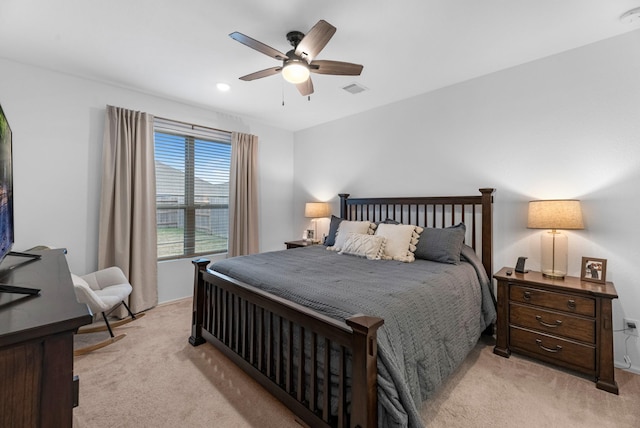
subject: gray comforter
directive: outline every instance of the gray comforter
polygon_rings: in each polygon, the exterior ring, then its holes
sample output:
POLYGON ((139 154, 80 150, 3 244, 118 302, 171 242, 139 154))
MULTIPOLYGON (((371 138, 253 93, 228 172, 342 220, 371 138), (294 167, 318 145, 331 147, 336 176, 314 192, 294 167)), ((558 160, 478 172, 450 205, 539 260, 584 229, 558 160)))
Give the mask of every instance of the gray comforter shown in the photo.
POLYGON ((473 250, 465 245, 462 256, 467 262, 455 265, 420 260, 410 263, 382 260, 372 261, 359 257, 337 254, 320 245, 233 258, 214 263, 210 268, 305 306, 338 320, 343 320, 359 313, 381 317, 386 321, 378 333, 378 414, 380 427, 422 427, 418 411, 423 401, 429 397, 457 367, 475 345, 482 331, 495 320, 496 314, 489 288, 489 280, 473 250))

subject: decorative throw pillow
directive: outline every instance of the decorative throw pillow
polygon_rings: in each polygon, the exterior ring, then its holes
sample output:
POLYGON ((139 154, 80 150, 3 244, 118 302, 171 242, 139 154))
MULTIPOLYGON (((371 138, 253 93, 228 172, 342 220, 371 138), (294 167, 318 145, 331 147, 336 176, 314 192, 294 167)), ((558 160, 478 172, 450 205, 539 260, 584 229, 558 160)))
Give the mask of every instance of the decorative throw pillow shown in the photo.
POLYGON ((331 218, 328 234, 324 242, 324 246, 331 246, 335 245, 335 239, 338 228, 343 219, 332 215, 331 218))
POLYGON ((423 228, 412 225, 391 224, 381 223, 375 232, 377 236, 381 236, 386 238, 383 259, 390 260, 397 260, 405 262, 411 262, 415 260, 414 253, 419 235, 423 228))
POLYGON ((466 227, 463 222, 457 225, 445 228, 425 228, 419 239, 415 253, 416 258, 451 264, 459 264, 461 249, 465 239, 466 227))
POLYGON ((342 220, 339 224, 335 239, 335 242, 333 246, 327 246, 327 250, 341 251, 348 237, 349 233, 369 234, 373 234, 376 226, 375 224, 368 221, 354 221, 342 220))
POLYGON ((346 254, 364 257, 370 260, 380 260, 384 252, 385 237, 367 234, 349 233, 343 248, 338 254, 346 254))

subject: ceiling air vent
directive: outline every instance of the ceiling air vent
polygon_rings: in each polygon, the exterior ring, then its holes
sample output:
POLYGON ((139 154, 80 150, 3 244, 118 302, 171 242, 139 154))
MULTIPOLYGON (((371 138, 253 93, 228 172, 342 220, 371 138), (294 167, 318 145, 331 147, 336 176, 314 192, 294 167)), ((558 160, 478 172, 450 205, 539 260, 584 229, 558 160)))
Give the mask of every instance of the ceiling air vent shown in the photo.
POLYGON ((357 94, 367 90, 369 88, 367 88, 356 83, 351 84, 341 88, 348 92, 352 94, 357 94))

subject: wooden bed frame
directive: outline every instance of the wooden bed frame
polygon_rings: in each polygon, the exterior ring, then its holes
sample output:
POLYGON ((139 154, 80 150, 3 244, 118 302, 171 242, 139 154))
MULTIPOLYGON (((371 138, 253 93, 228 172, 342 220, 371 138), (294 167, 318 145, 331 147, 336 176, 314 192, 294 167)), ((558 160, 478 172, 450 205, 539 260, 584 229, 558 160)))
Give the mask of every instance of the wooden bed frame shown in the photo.
MULTIPOLYGON (((189 342, 194 346, 210 342, 287 406, 310 427, 377 427, 377 329, 384 324, 384 319, 363 315, 352 316, 344 323, 325 316, 310 309, 260 290, 227 276, 207 269, 208 259, 193 260, 195 267, 192 326, 189 342), (331 409, 329 383, 320 381, 317 375, 332 369, 338 373, 337 390, 337 409, 331 409), (347 401, 347 359, 351 359, 351 401, 347 401), (330 349, 339 349, 338 367, 331 367, 330 349), (319 344, 324 345, 323 357, 317 358, 319 344), (305 350, 305 345, 310 352, 300 352, 295 356, 294 348, 305 350)), ((383 221, 390 218, 401 223, 418 225, 424 227, 446 227, 463 222, 467 227, 466 243, 477 252, 490 279, 492 274, 492 206, 494 189, 486 188, 477 196, 414 197, 349 199, 349 194, 340 194, 340 217, 350 220, 383 221)))

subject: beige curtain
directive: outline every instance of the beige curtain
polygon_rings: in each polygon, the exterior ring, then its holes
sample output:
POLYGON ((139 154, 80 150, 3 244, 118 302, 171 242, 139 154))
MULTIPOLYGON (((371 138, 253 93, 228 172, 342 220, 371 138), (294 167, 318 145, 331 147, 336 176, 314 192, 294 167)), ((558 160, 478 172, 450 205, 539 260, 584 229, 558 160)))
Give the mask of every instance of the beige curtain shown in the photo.
POLYGON ((154 158, 153 119, 152 115, 111 106, 107 106, 103 144, 103 170, 99 233, 98 269, 114 266, 120 267, 131 283, 133 290, 129 298, 129 304, 132 312, 139 312, 157 305, 157 256, 155 163, 154 158))
POLYGON ((257 165, 258 147, 258 137, 253 135, 233 132, 232 137, 231 167, 229 197, 229 238, 228 253, 229 257, 257 253, 259 252, 258 213, 257 165))

